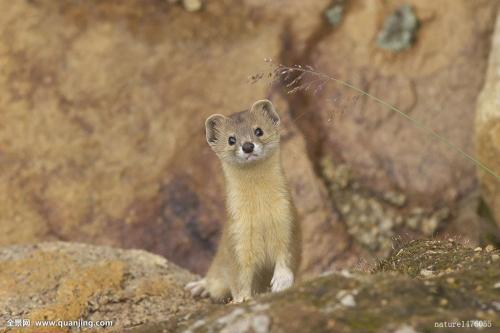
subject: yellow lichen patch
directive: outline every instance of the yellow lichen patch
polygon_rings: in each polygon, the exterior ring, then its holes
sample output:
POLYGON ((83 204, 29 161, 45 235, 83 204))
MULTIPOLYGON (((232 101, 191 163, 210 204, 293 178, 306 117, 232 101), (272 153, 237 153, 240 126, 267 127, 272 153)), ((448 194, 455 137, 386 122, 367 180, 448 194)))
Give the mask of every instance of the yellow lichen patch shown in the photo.
MULTIPOLYGON (((54 302, 32 312, 29 319, 33 323, 38 320, 62 320, 67 321, 74 320, 78 320, 84 316, 90 299, 98 295, 102 295, 114 291, 118 289, 124 277, 125 264, 120 261, 113 261, 109 262, 105 262, 79 270, 74 270, 73 274, 62 280, 56 294, 56 298, 54 302)), ((32 325, 32 329, 38 332, 40 330, 32 325)), ((57 331, 52 326, 50 332, 57 331)), ((67 330, 58 328, 62 332, 67 330)))
POLYGON ((18 260, 6 261, 0 262, 0 297, 5 297, 16 294, 35 294, 51 288, 57 281, 60 275, 69 270, 71 271, 76 264, 73 259, 66 255, 61 253, 41 251, 36 251, 27 258, 18 260))
POLYGON ((135 289, 134 298, 142 296, 140 295, 156 296, 160 296, 164 297, 176 292, 177 294, 179 288, 178 284, 174 282, 172 278, 159 277, 155 277, 142 280, 135 289))
POLYGON ((122 332, 125 327, 132 327, 152 322, 154 323, 166 321, 175 325, 178 314, 197 313, 208 301, 197 300, 184 290, 184 285, 196 277, 163 258, 141 250, 126 250, 101 246, 61 242, 49 242, 26 246, 17 246, 0 250, 0 324, 12 322, 7 332, 41 332, 94 331, 98 325, 112 327, 112 332, 122 332))

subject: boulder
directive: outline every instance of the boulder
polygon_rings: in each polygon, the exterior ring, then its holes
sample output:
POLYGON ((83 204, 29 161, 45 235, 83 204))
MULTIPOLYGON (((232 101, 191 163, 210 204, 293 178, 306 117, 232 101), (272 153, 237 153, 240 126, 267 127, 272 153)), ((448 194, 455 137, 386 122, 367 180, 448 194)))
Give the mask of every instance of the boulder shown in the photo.
POLYGON ((475 123, 475 140, 477 156, 496 176, 490 173, 478 168, 478 173, 482 191, 482 196, 489 210, 494 221, 500 228, 500 123, 500 97, 499 93, 500 89, 500 12, 498 12, 497 17, 496 27, 491 40, 491 49, 485 82, 480 94, 476 110, 475 123))
MULTIPOLYGON (((200 273, 205 271, 215 250, 219 229, 225 218, 223 180, 219 162, 204 140, 204 120, 212 113, 232 113, 249 107, 254 100, 271 96, 271 91, 265 81, 250 85, 247 78, 267 66, 263 58, 278 57, 282 50, 284 22, 294 14, 303 18, 290 24, 291 29, 300 33, 297 42, 305 45, 305 38, 317 22, 323 1, 316 1, 304 6, 302 1, 293 1, 286 9, 260 1, 248 1, 242 6, 235 6, 232 1, 207 2, 198 12, 190 13, 181 6, 167 1, 84 2, 46 1, 0 3, 3 20, 0 24, 0 62, 3 68, 0 78, 0 245, 19 244, 48 240, 73 241, 143 249, 166 256, 171 260, 200 273)), ((348 240, 307 157, 303 135, 290 123, 284 151, 293 151, 294 158, 285 158, 298 209, 306 224, 306 246, 304 270, 324 269, 344 249, 348 240)), ((284 119, 288 110, 285 102, 279 107, 284 119)))
POLYGON ((321 156, 332 155, 337 164, 348 164, 361 185, 380 198, 390 191, 405 192, 409 207, 420 206, 430 210, 446 206, 453 208, 461 198, 471 193, 476 187, 475 165, 464 156, 420 128, 420 124, 444 137, 457 147, 473 155, 473 126, 475 103, 484 80, 490 43, 489 37, 494 25, 498 2, 488 1, 447 0, 443 1, 422 1, 362 2, 350 2, 343 12, 343 21, 335 27, 325 24, 316 32, 317 37, 308 52, 298 52, 289 57, 289 64, 295 64, 299 58, 302 64, 311 65, 315 70, 345 81, 361 89, 408 114, 417 121, 417 125, 360 93, 332 81, 316 94, 300 92, 298 98, 304 100, 304 107, 296 110, 295 115, 308 110, 308 117, 301 117, 298 125, 307 139, 313 160, 319 162, 321 156), (377 36, 384 28, 384 22, 404 3, 409 4, 419 23, 413 44, 398 52, 378 48, 377 36))
MULTIPOLYGON (((106 326, 105 332, 152 333, 177 332, 304 332, 304 330, 319 332, 441 332, 446 324, 469 321, 468 325, 490 325, 494 328, 499 326, 500 295, 500 251, 491 246, 472 249, 450 238, 449 240, 416 240, 396 243, 391 255, 372 266, 363 269, 330 271, 298 283, 292 288, 280 293, 259 295, 252 300, 241 304, 212 304, 206 300, 194 299, 182 287, 196 277, 163 258, 141 250, 129 250, 73 243, 56 242, 25 246, 11 246, 0 250, 0 332, 7 328, 8 320, 27 319, 31 326, 8 328, 13 332, 78 332, 77 327, 35 327, 36 320, 74 321, 89 322, 112 321, 114 325, 106 326)), ((470 326, 460 329, 465 332, 475 332, 478 328, 470 326)), ((93 331, 88 326, 82 331, 93 331)))
MULTIPOLYGON (((457 149, 474 156, 473 133, 474 108, 485 76, 491 36, 499 3, 490 1, 423 1, 409 2, 405 1, 379 2, 349 2, 342 7, 340 22, 337 16, 335 25, 325 22, 312 33, 307 49, 294 48, 293 37, 282 62, 289 66, 294 64, 311 65, 317 75, 305 74, 295 85, 285 79, 292 86, 284 89, 290 92, 289 102, 291 113, 305 138, 310 159, 326 185, 336 211, 354 242, 370 252, 363 257, 387 255, 393 238, 403 234, 426 236, 442 234, 467 237, 472 243, 491 242, 498 238, 498 232, 484 223, 477 213, 480 206, 475 164, 457 149), (391 37, 383 31, 396 32, 384 45, 405 45, 387 50, 380 48, 379 36, 391 37), (387 106, 394 105, 416 121, 409 120, 387 106), (316 84, 307 90, 304 85, 315 80, 316 84), (341 80, 356 89, 352 89, 335 80, 341 80), (366 92, 379 99, 368 98, 366 92), (323 82, 325 74, 331 78, 323 82)), ((332 1, 334 10, 344 2, 332 1)))
POLYGON ((397 224, 404 226, 417 215, 416 232, 434 236, 448 221, 434 218, 442 209, 452 211, 459 200, 477 189, 473 165, 458 154, 436 143, 385 109, 332 85, 317 95, 285 95, 279 85, 270 85, 262 79, 251 85, 247 77, 268 73, 267 57, 286 64, 310 64, 324 72, 349 81, 412 114, 468 152, 471 148, 472 108, 482 83, 497 1, 415 1, 410 5, 420 25, 412 31, 409 47, 397 53, 380 49, 375 42, 387 19, 403 2, 359 2, 326 0, 273 2, 263 0, 221 1, 199 1, 195 11, 185 10, 186 1, 97 1, 87 2, 38 0, 32 1, 0 2, 0 65, 0 246, 57 240, 146 249, 198 273, 204 273, 215 251, 219 230, 225 219, 223 179, 218 160, 204 141, 204 119, 214 112, 228 114, 249 107, 255 99, 272 98, 284 120, 283 161, 304 230, 304 263, 301 271, 307 274, 358 262, 358 258, 386 254, 397 224), (335 168, 346 166, 354 174, 353 190, 341 203, 367 202, 376 217, 357 223, 370 210, 344 215, 322 166, 323 159, 331 159, 335 168), (387 214, 373 201, 394 195, 405 198, 405 204, 387 214), (391 223, 391 218, 403 214, 403 223, 391 223), (373 236, 373 226, 388 228, 373 236), (330 120, 343 109, 345 114, 330 120))
POLYGON ((175 320, 183 320, 183 316, 195 313, 201 309, 207 307, 207 303, 193 300, 185 290, 183 285, 196 277, 163 258, 142 250, 127 250, 73 243, 57 242, 50 242, 27 246, 14 246, 0 250, 0 330, 7 328, 20 331, 45 332, 57 332, 78 331, 77 327, 69 327, 59 321, 69 322, 82 320, 87 322, 108 321, 107 328, 117 330, 162 321, 176 325, 175 320), (8 325, 10 320, 28 320, 29 324, 25 326, 8 325), (36 326, 36 322, 41 320, 52 320, 57 322, 47 327, 36 326))

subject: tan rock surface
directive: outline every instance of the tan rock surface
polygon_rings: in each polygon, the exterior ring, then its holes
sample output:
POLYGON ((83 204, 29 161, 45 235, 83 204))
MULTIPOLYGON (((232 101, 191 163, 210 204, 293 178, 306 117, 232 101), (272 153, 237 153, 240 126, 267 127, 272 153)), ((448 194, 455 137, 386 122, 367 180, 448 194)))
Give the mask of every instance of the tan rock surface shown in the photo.
MULTIPOLYGON (((204 120, 211 113, 231 113, 247 107, 256 99, 266 97, 269 87, 263 82, 251 86, 246 79, 264 65, 263 58, 280 56, 284 21, 292 14, 300 13, 304 18, 290 24, 304 35, 314 27, 321 1, 305 6, 298 0, 283 10, 280 6, 265 7, 262 1, 250 1, 243 7, 231 1, 208 2, 200 12, 188 13, 180 6, 163 1, 93 2, 52 1, 14 2, 2 1, 0 5, 2 16, 0 42, 0 111, 0 245, 16 244, 42 240, 69 240, 127 247, 138 247, 157 253, 198 272, 205 270, 214 251, 219 227, 225 217, 222 174, 218 162, 204 141, 204 120)), ((335 254, 331 249, 340 250, 346 246, 343 233, 329 234, 335 219, 329 218, 331 211, 305 153, 303 140, 298 130, 291 130, 290 144, 284 151, 293 150, 295 159, 286 161, 288 170, 295 169, 292 181, 300 213, 304 218, 309 239, 321 239, 322 246, 314 253, 306 250, 306 265, 310 268, 316 263, 329 263, 335 254)))
POLYGON ((208 306, 206 302, 193 300, 183 288, 185 283, 196 277, 163 258, 141 250, 126 250, 72 243, 54 242, 27 246, 15 246, 0 250, 0 332, 7 327, 8 320, 23 319, 30 320, 31 327, 23 328, 12 327, 11 331, 54 332, 66 332, 70 328, 56 327, 39 328, 35 326, 36 320, 73 321, 83 320, 96 322, 104 320, 113 321, 112 328, 117 330, 152 322, 173 320, 172 324, 176 325, 178 315, 181 321, 182 316, 208 306))
MULTIPOLYGON (((89 331, 143 333, 186 332, 302 332, 392 332, 403 326, 413 327, 414 331, 442 332, 442 328, 434 325, 455 317, 474 318, 491 322, 492 329, 485 328, 485 332, 493 331, 498 325, 500 273, 500 266, 491 263, 499 259, 499 250, 491 247, 473 249, 453 240, 417 240, 397 245, 391 255, 367 270, 329 272, 300 283, 285 292, 260 295, 242 304, 215 305, 191 298, 182 288, 185 283, 193 279, 193 275, 160 257, 141 250, 128 250, 64 242, 42 243, 30 246, 13 246, 0 250, 0 332, 80 332, 76 329, 51 327, 44 329, 34 327, 35 320, 44 318, 65 321, 82 319, 87 321, 112 320, 114 325, 104 330, 82 330, 89 331), (6 329, 6 320, 12 318, 31 318, 31 329, 6 329)), ((478 330, 464 328, 465 333, 478 330)))
MULTIPOLYGON (((310 280, 282 293, 264 295, 244 304, 224 306, 203 312, 180 328, 176 332, 258 332, 262 333, 295 332, 360 332, 384 333, 389 332, 438 332, 460 330, 466 332, 477 332, 470 322, 468 327, 445 328, 445 323, 451 324, 448 318, 476 317, 485 332, 495 332, 500 322, 498 318, 498 305, 500 266, 491 264, 493 255, 498 255, 498 250, 476 252, 455 242, 425 241, 412 241, 398 249, 389 257, 381 261, 377 268, 370 272, 333 272, 310 280)), ((134 333, 149 332, 138 328, 134 333)))
POLYGON ((431 211, 438 206, 451 204, 476 187, 472 165, 381 108, 361 101, 346 111, 341 121, 327 122, 330 115, 324 95, 285 97, 262 81, 250 86, 247 77, 261 70, 264 58, 274 58, 277 62, 311 64, 328 73, 344 78, 413 114, 470 152, 472 109, 484 76, 489 34, 492 28, 494 1, 415 2, 417 17, 422 21, 415 46, 397 55, 376 49, 375 37, 385 18, 398 3, 349 2, 337 27, 330 26, 323 15, 331 0, 293 1, 205 1, 201 10, 189 13, 181 5, 166 1, 31 1, 0 1, 0 67, 0 245, 22 244, 44 240, 60 240, 147 249, 199 273, 204 272, 215 250, 219 228, 225 218, 222 174, 217 160, 204 141, 204 119, 214 111, 227 114, 246 108, 256 99, 270 96, 277 104, 285 124, 283 146, 285 168, 304 227, 304 272, 319 271, 358 260, 356 246, 346 234, 343 217, 320 177, 319 159, 328 155, 349 165, 369 193, 376 196, 389 189, 403 192, 411 205, 416 202, 431 211))
MULTIPOLYGON (((352 2, 346 8, 343 20, 332 32, 328 32, 329 27, 323 27, 323 34, 305 60, 318 70, 344 80, 397 107, 467 152, 473 154, 472 134, 475 104, 483 81, 490 44, 489 35, 493 27, 498 1, 431 1, 424 0, 411 2, 420 24, 414 45, 405 51, 395 53, 378 48, 375 41, 386 17, 396 8, 407 1, 373 2, 352 2)), ((412 126, 410 122, 376 103, 340 85, 333 84, 306 103, 310 116, 301 118, 300 126, 312 148, 323 155, 330 154, 340 162, 348 163, 363 185, 381 196, 386 191, 399 190, 408 194, 409 204, 436 207, 453 204, 476 187, 474 164, 442 143, 412 126)))

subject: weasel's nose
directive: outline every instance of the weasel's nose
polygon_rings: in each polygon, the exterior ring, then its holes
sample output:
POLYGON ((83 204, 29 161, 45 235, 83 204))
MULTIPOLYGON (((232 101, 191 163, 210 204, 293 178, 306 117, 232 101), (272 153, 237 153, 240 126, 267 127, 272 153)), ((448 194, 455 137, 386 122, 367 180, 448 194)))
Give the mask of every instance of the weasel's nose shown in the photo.
POLYGON ((246 142, 242 145, 242 149, 245 153, 249 153, 248 154, 253 152, 254 148, 254 144, 251 142, 246 142))

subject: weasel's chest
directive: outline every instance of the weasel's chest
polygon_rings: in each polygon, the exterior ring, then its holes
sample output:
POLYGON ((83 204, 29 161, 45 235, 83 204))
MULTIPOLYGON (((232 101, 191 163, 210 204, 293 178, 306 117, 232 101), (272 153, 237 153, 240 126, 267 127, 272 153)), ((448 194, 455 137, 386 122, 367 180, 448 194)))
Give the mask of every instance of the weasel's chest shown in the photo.
POLYGON ((237 252, 248 253, 263 258, 272 256, 273 245, 285 238, 288 238, 293 220, 291 204, 288 198, 281 193, 267 193, 266 195, 258 196, 244 196, 228 198, 228 211, 231 221, 229 230, 232 238, 235 242, 237 252))
POLYGON ((251 227, 265 229, 275 224, 286 223, 290 216, 291 204, 286 194, 276 191, 269 192, 243 193, 234 194, 229 196, 227 204, 228 212, 232 221, 243 229, 251 227))

